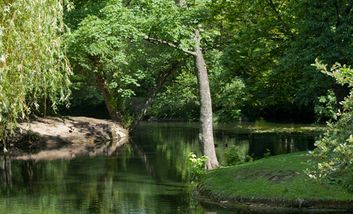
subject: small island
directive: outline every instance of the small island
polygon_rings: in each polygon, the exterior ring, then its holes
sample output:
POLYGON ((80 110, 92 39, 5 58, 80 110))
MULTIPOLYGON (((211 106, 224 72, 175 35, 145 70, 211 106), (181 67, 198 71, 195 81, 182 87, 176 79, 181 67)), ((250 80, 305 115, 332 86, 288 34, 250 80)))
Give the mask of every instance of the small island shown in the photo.
POLYGON ((274 156, 235 166, 221 168, 208 172, 198 185, 196 195, 198 199, 204 202, 218 205, 222 207, 233 208, 264 212, 269 211, 310 211, 312 212, 353 211, 353 193, 336 184, 321 183, 311 179, 305 174, 305 170, 311 167, 308 162, 311 156, 306 152, 294 153, 274 156))

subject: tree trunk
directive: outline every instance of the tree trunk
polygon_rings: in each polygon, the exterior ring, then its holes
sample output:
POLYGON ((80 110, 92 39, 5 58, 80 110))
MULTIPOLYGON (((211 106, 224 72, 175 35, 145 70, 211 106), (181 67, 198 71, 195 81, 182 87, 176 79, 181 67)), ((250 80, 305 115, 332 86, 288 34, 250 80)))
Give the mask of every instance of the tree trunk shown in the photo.
POLYGON ((96 84, 99 91, 101 91, 105 104, 111 119, 116 122, 121 122, 122 118, 121 114, 117 111, 116 103, 114 102, 113 98, 110 93, 107 87, 106 81, 101 75, 97 75, 96 80, 96 84))
POLYGON ((157 94, 161 89, 164 85, 168 78, 174 71, 178 69, 180 63, 178 62, 173 62, 170 67, 163 72, 159 73, 159 74, 156 78, 156 85, 149 93, 144 103, 139 110, 139 112, 135 118, 133 123, 129 129, 130 132, 133 132, 145 116, 149 107, 150 107, 155 98, 157 94))
POLYGON ((200 119, 201 125, 200 130, 199 139, 203 147, 203 154, 208 158, 205 164, 205 169, 213 169, 218 167, 219 165, 216 154, 215 150, 213 134, 212 104, 209 83, 206 65, 200 45, 200 33, 197 28, 194 32, 194 37, 195 43, 194 47, 195 55, 195 63, 197 71, 198 81, 199 85, 200 101, 200 119))

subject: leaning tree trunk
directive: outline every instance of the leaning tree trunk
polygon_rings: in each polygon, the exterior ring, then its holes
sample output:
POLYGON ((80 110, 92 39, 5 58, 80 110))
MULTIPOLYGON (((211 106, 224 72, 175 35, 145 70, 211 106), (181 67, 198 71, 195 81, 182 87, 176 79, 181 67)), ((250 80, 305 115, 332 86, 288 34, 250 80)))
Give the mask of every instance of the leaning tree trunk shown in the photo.
POLYGON ((96 84, 98 89, 102 94, 104 101, 110 117, 114 122, 121 122, 122 118, 122 116, 117 110, 116 104, 113 100, 113 98, 110 93, 108 89, 108 87, 106 81, 101 75, 97 75, 96 78, 96 84))
POLYGON ((156 85, 149 93, 144 103, 139 110, 139 112, 135 118, 134 119, 133 123, 129 129, 130 133, 134 131, 145 116, 149 107, 150 107, 155 98, 157 94, 162 88, 166 82, 168 78, 174 71, 178 69, 180 63, 177 60, 176 62, 172 62, 171 66, 167 69, 164 71, 160 72, 156 78, 156 85))
POLYGON ((194 47, 195 55, 195 61, 197 72, 199 86, 200 100, 200 120, 201 124, 199 138, 201 143, 203 147, 203 154, 208 158, 205 164, 206 169, 213 169, 218 167, 219 165, 216 154, 215 150, 213 134, 212 104, 208 77, 206 65, 200 45, 200 33, 197 28, 194 32, 194 37, 195 43, 194 47))

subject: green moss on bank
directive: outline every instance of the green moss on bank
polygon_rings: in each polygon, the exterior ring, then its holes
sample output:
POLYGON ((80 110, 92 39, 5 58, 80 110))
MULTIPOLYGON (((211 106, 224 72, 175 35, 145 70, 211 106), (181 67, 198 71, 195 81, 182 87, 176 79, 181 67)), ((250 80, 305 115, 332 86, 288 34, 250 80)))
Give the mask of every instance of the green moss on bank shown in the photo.
MULTIPOLYGON (((218 169, 210 172, 204 177, 199 186, 199 190, 203 196, 207 196, 213 199, 225 200, 258 202, 264 203, 271 202, 280 202, 284 206, 295 206, 293 201, 298 202, 300 207, 302 203, 315 201, 320 203, 320 208, 325 207, 325 204, 330 205, 329 207, 335 207, 334 203, 341 204, 353 204, 353 194, 338 185, 328 184, 322 184, 310 179, 305 175, 304 170, 310 167, 307 161, 310 157, 305 153, 295 153, 275 156, 236 166, 218 169)), ((315 203, 307 203, 307 206, 315 206, 315 203)))

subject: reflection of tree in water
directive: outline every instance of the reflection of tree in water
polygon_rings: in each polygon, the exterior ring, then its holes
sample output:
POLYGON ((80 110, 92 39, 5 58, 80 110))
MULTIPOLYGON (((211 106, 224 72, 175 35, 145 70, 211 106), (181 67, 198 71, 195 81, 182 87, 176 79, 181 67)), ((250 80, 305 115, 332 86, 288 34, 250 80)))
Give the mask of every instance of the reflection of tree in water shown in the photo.
POLYGON ((162 181, 161 180, 158 176, 158 175, 155 170, 153 165, 150 161, 146 153, 141 146, 138 145, 133 142, 131 144, 133 147, 135 152, 140 159, 143 163, 149 175, 154 178, 158 182, 162 181))
POLYGON ((154 170, 157 178, 164 180, 180 180, 178 181, 186 180, 188 176, 188 154, 192 151, 200 154, 200 150, 197 138, 199 130, 191 128, 162 127, 161 127, 145 127, 134 136, 134 140, 139 148, 145 152, 150 163, 154 166, 154 170))
MULTIPOLYGON (((185 183, 188 174, 187 161, 190 150, 201 155, 197 138, 198 132, 197 128, 157 127, 143 127, 133 138, 133 143, 125 146, 111 157, 78 158, 74 160, 65 160, 36 162, 32 161, 12 161, 0 160, 0 166, 2 182, 1 186, 0 209, 21 213, 38 213, 39 208, 51 213, 172 213, 177 210, 181 213, 191 212, 192 197, 185 183)), ((235 145, 240 154, 250 154, 257 151, 262 155, 266 148, 270 148, 275 153, 291 152, 293 149, 306 150, 306 137, 279 134, 271 135, 262 134, 256 135, 237 135, 233 133, 216 137, 218 155, 222 156, 225 150, 235 145)), ((201 208, 197 206, 194 213, 202 213, 201 208)))
POLYGON ((35 168, 37 167, 35 162, 33 161, 23 161, 19 163, 20 167, 21 175, 24 184, 27 184, 27 190, 32 193, 35 192, 35 189, 38 189, 34 186, 38 183, 36 181, 37 179, 37 174, 38 170, 35 168))
POLYGON ((12 173, 11 162, 10 158, 6 156, 2 156, 0 160, 1 181, 2 181, 1 183, 5 186, 3 187, 7 187, 11 188, 12 184, 12 173))

